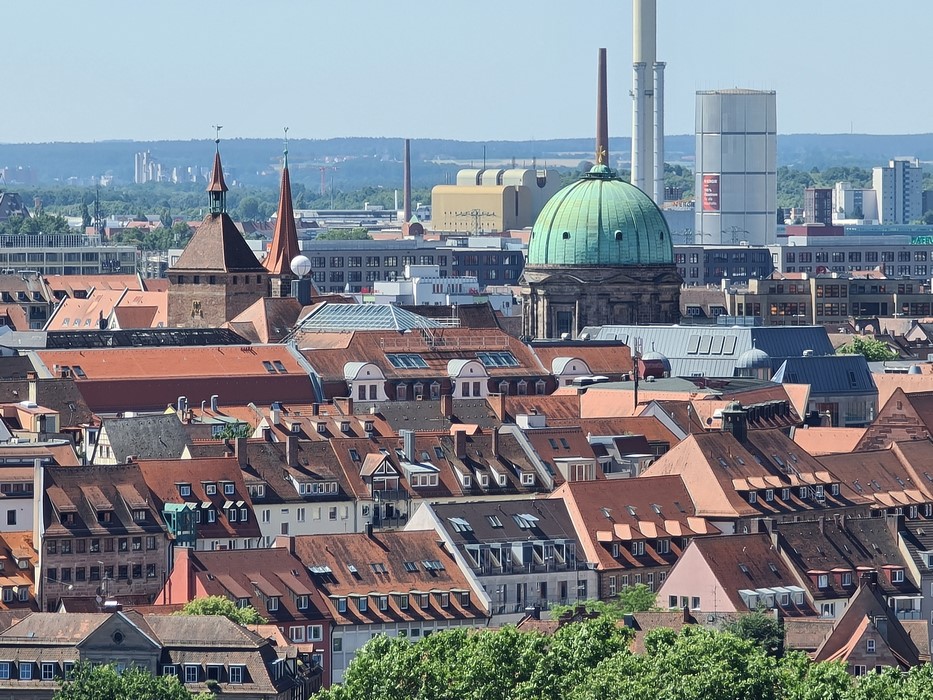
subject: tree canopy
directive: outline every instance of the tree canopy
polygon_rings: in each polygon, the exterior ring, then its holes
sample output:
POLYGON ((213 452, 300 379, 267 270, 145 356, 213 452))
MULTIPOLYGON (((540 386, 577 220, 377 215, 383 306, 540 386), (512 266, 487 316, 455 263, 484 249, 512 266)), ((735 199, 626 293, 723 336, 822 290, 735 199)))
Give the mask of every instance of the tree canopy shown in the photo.
MULTIPOLYGON (((632 653, 633 632, 607 615, 588 620, 564 625, 551 638, 538 632, 523 632, 508 626, 495 630, 453 630, 437 633, 412 644, 406 638, 376 637, 359 652, 345 674, 344 683, 318 693, 318 700, 625 700, 878 700, 933 697, 933 665, 921 665, 904 674, 894 669, 856 679, 848 674, 843 663, 812 663, 804 653, 790 652, 779 658, 768 653, 758 642, 695 625, 678 633, 668 629, 656 629, 644 635, 644 653, 632 653)), ((742 629, 747 633, 761 629, 757 624, 742 629)))
POLYGON ((882 341, 871 337, 863 337, 855 336, 853 340, 837 349, 837 354, 861 354, 869 361, 873 361, 877 362, 881 361, 892 360, 897 357, 897 353, 893 351, 882 341))
POLYGON ((93 666, 86 664, 78 664, 53 697, 57 700, 204 700, 214 697, 209 693, 193 695, 181 684, 175 676, 154 676, 144 669, 133 667, 120 672, 112 665, 93 666))
POLYGON ((241 625, 261 624, 267 621, 251 606, 239 608, 232 600, 220 595, 193 599, 175 614, 182 615, 221 615, 241 625))
MULTIPOLYGON (((616 598, 608 601, 598 600, 588 600, 582 603, 585 609, 589 612, 607 616, 620 621, 625 615, 651 610, 655 608, 656 594, 647 585, 640 583, 630 586, 623 586, 616 598)), ((558 606, 551 607, 551 618, 558 618, 562 615, 575 609, 576 605, 558 606)))
POLYGON ((367 229, 360 227, 350 229, 335 228, 318 234, 316 238, 319 240, 370 240, 371 238, 367 229))

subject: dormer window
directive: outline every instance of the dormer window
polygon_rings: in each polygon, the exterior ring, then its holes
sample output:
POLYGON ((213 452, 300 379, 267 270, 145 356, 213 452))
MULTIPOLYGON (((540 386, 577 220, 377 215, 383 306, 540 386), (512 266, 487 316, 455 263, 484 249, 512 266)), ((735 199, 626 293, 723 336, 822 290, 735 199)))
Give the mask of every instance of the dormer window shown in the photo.
POLYGON ((748 494, 748 503, 753 504, 757 503, 757 492, 751 490, 748 494))
POLYGON ((521 482, 523 486, 533 486, 535 482, 533 473, 523 473, 521 476, 521 482))
POLYGON ((840 494, 840 486, 838 483, 834 483, 830 485, 830 489, 831 495, 835 496, 839 496, 840 494))
POLYGON ((225 482, 223 485, 223 491, 224 495, 231 496, 229 495, 234 495, 235 491, 235 485, 231 482, 225 482))
POLYGON ((138 523, 145 522, 147 518, 147 510, 133 510, 133 520, 138 523))
POLYGON ((341 432, 345 433, 349 433, 351 428, 350 427, 350 422, 348 421, 341 421, 340 424, 340 428, 341 432))
POLYGON ((73 513, 62 513, 60 517, 61 524, 67 526, 74 525, 75 522, 73 513))
POLYGON ((891 569, 891 579, 892 583, 903 583, 905 579, 904 573, 903 569, 897 568, 899 569, 891 569))
POLYGON ((103 523, 110 523, 112 520, 112 511, 106 510, 108 511, 98 511, 97 514, 98 522, 103 523))
POLYGON ((184 498, 191 497, 191 484, 179 484, 178 487, 179 495, 184 498))
POLYGON ((818 588, 823 589, 827 588, 829 584, 829 578, 827 574, 821 574, 817 576, 817 584, 818 588))
POLYGON ((279 606, 279 598, 276 596, 272 596, 267 599, 267 603, 266 607, 269 612, 274 612, 278 610, 279 606))
POLYGON ((843 573, 841 578, 842 580, 842 584, 844 587, 848 587, 852 585, 852 574, 848 572, 843 573))
POLYGON ((301 424, 298 422, 293 422, 290 426, 290 430, 292 434, 297 434, 301 432, 301 424))
POLYGON ((326 422, 318 422, 316 425, 316 431, 320 434, 325 434, 327 430, 327 427, 326 422))
POLYGON ((216 495, 217 491, 217 484, 210 482, 205 484, 205 494, 210 496, 211 495, 216 495))

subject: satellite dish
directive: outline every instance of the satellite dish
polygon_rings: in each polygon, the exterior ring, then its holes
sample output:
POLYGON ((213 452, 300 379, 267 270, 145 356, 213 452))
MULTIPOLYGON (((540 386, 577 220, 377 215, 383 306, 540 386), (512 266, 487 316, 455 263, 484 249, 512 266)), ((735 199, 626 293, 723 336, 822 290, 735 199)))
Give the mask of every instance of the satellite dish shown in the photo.
POLYGON ((291 270, 297 277, 302 278, 306 277, 311 272, 312 266, 310 259, 306 256, 302 255, 298 255, 291 260, 290 265, 291 270))

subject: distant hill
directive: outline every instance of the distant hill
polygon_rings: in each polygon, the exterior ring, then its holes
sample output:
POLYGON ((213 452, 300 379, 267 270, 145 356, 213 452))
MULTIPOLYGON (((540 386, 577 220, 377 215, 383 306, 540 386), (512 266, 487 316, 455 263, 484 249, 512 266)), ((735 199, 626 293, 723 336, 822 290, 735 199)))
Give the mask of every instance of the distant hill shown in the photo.
MULTIPOLYGON (((75 178, 78 184, 87 184, 96 176, 111 174, 119 184, 132 183, 134 154, 148 149, 165 171, 190 168, 206 170, 212 161, 214 145, 210 140, 192 141, 109 141, 82 143, 0 144, 0 168, 10 168, 10 180, 32 178, 33 184, 49 184, 75 178)), ((582 159, 592 159, 593 138, 570 138, 538 141, 491 141, 483 143, 448 140, 418 139, 412 140, 413 178, 415 187, 426 187, 452 178, 461 166, 482 166, 484 145, 487 162, 515 162, 519 167, 559 162, 569 166, 582 159)), ((401 138, 359 138, 289 141, 289 155, 293 180, 317 187, 323 166, 325 179, 343 189, 401 183, 401 138)), ((844 165, 867 167, 884 163, 894 156, 909 155, 933 162, 933 135, 794 134, 778 136, 778 164, 810 169, 844 165)), ((221 143, 225 166, 235 179, 252 185, 275 185, 283 146, 278 139, 231 139, 221 143)), ((672 135, 665 138, 667 161, 691 163, 693 159, 695 140, 693 135, 672 135)), ((610 151, 626 160, 630 151, 630 138, 611 138, 610 151)))

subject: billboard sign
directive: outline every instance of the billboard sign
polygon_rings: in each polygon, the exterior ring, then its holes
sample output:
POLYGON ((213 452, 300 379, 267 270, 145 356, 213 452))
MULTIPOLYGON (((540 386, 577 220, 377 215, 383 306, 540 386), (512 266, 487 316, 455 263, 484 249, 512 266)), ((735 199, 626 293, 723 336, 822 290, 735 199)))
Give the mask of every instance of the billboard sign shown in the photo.
POLYGON ((720 174, 704 174, 702 181, 702 210, 705 212, 720 212, 720 174))

